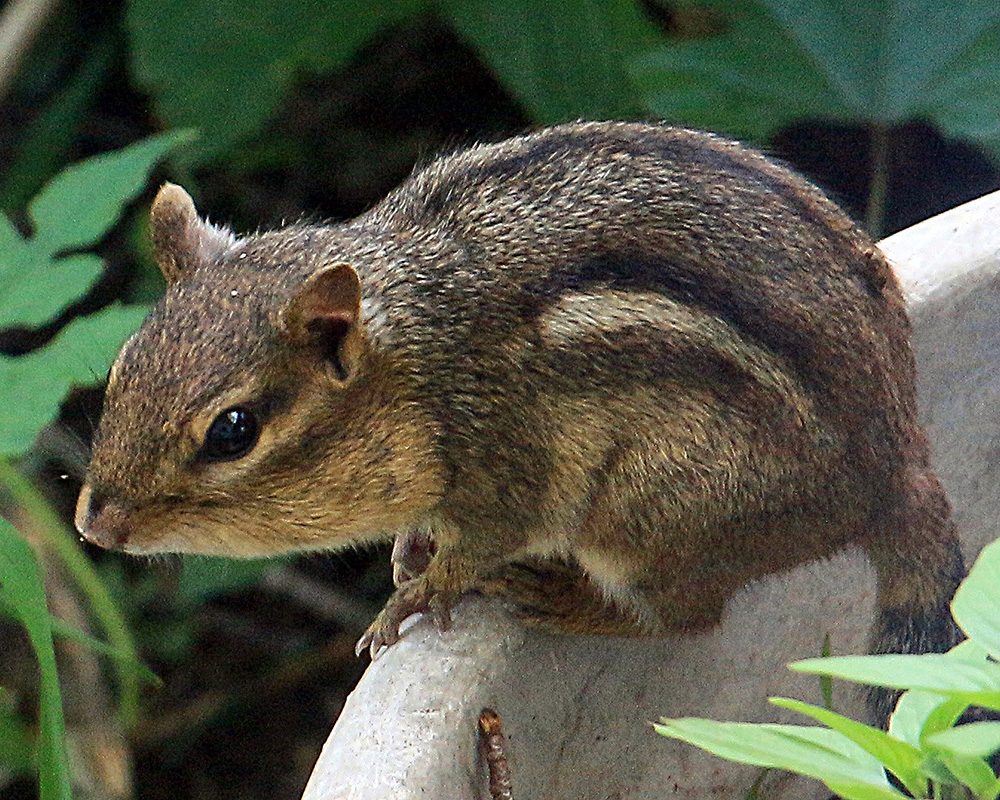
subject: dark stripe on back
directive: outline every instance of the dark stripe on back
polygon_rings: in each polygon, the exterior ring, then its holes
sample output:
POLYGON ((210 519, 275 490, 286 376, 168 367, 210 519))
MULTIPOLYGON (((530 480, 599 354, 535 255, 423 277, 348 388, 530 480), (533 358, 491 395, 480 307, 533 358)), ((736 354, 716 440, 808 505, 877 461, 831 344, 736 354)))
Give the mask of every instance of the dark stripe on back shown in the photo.
POLYGON ((527 294, 523 313, 527 321, 536 322, 563 295, 612 290, 656 293, 720 319, 738 332, 747 341, 762 347, 793 365, 806 388, 816 387, 821 379, 810 366, 816 339, 815 331, 794 329, 775 323, 768 313, 773 300, 746 286, 730 281, 714 281, 712 275, 697 271, 695 266, 668 264, 643 254, 630 258, 620 253, 594 260, 572 270, 550 274, 527 294))

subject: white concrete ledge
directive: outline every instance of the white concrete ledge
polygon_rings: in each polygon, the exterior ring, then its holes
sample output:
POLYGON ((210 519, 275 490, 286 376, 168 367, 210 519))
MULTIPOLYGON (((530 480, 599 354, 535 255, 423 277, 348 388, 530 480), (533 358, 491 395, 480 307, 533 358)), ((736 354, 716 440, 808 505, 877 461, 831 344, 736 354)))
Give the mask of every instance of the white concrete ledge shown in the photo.
MULTIPOLYGON (((817 679, 793 675, 783 667, 790 660, 817 655, 827 634, 836 653, 863 652, 874 598, 874 577, 863 555, 853 550, 753 585, 729 603, 722 626, 702 635, 659 640, 550 636, 520 627, 496 600, 467 599, 456 609, 453 629, 442 634, 420 618, 369 667, 333 729, 303 796, 305 800, 470 800, 488 797, 485 774, 476 749, 476 721, 482 706, 494 707, 504 718, 516 800, 743 798, 759 771, 715 759, 694 748, 655 736, 648 723, 662 716, 698 715, 723 719, 764 721, 791 718, 766 703, 766 697, 778 694, 820 702, 817 679)), ((935 449, 936 464, 955 505, 968 557, 997 535, 1000 483, 1000 207, 1000 191, 892 236, 882 244, 898 271, 911 306, 920 374, 922 407, 935 449)), ((762 796, 800 800, 830 796, 818 783, 789 775, 771 774, 762 796)), ((838 685, 833 699, 837 710, 863 716, 858 691, 838 685)))

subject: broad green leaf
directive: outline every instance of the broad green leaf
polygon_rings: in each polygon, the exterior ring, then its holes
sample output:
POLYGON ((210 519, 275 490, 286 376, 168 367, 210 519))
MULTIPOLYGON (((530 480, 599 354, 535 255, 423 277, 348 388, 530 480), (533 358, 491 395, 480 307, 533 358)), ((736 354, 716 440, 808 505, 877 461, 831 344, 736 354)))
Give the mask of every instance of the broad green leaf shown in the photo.
POLYGON ((596 119, 635 116, 640 106, 627 81, 626 68, 632 58, 657 41, 653 26, 643 18, 639 6, 631 0, 583 0, 571 4, 556 0, 445 0, 439 5, 461 34, 483 54, 500 79, 525 106, 536 122, 551 123, 581 118, 596 119))
POLYGON ((13 271, 8 265, 11 252, 19 252, 23 245, 23 239, 10 220, 6 215, 0 212, 0 281, 4 278, 8 271, 13 271))
POLYGON ((151 138, 127 148, 92 158, 69 167, 50 181, 29 206, 35 225, 34 236, 24 239, 6 216, 0 213, 0 328, 15 326, 35 327, 50 321, 68 306, 81 298, 101 273, 103 264, 96 255, 80 254, 59 257, 60 253, 90 245, 99 240, 117 219, 122 209, 145 185, 149 170, 168 149, 189 136, 184 132, 151 138))
POLYGON ((723 131, 761 141, 790 121, 811 117, 842 119, 852 117, 852 108, 837 86, 796 39, 795 34, 778 24, 764 3, 747 0, 724 0, 711 4, 725 20, 720 33, 711 37, 672 43, 650 51, 633 62, 630 74, 647 106, 653 113, 670 121, 723 131))
POLYGON ((74 384, 90 384, 100 382, 125 338, 137 328, 148 311, 147 307, 131 307, 113 306, 86 317, 77 319, 62 330, 58 336, 44 348, 20 357, 0 356, 0 454, 19 454, 30 447, 39 429, 54 417, 67 390, 74 384))
POLYGON ((96 156, 68 167, 48 183, 29 205, 29 213, 35 225, 35 234, 31 240, 32 249, 51 255, 92 245, 97 242, 118 218, 124 206, 145 187, 151 167, 170 150, 193 135, 189 132, 174 132, 152 137, 122 149, 96 156))
POLYGON ((1000 542, 994 542, 983 549, 969 573, 957 591, 951 605, 953 615, 961 628, 971 639, 995 658, 1000 658, 1000 572, 1000 542))
POLYGON ((821 707, 785 698, 771 698, 770 702, 780 707, 799 712, 820 722, 849 739, 874 757, 896 775, 914 797, 922 796, 927 790, 927 781, 920 771, 920 766, 924 756, 918 748, 892 737, 883 731, 866 725, 821 707))
POLYGON ((30 547, 6 519, 0 518, 0 599, 17 617, 27 634, 38 660, 40 674, 39 695, 39 776, 41 800, 70 800, 70 789, 67 757, 64 744, 65 730, 50 622, 41 571, 30 547))
MULTIPOLYGON (((51 320, 69 304, 78 300, 86 293, 103 271, 104 265, 102 258, 92 254, 79 254, 53 260, 44 254, 34 263, 25 264, 23 268, 13 270, 12 280, 3 282, 3 290, 0 294, 0 329, 16 325, 28 327, 39 326, 51 320)), ((9 264, 0 253, 0 270, 9 264)))
POLYGON ((790 770, 820 780, 836 793, 851 800, 897 800, 905 796, 889 784, 880 763, 861 748, 837 732, 822 728, 767 724, 730 723, 687 718, 683 719, 665 719, 654 727, 660 734, 693 744, 723 758, 750 765, 790 770))
POLYGON ((879 0, 852 4, 837 0, 803 3, 792 0, 724 0, 712 4, 728 21, 712 39, 673 43, 652 51, 635 62, 634 75, 649 108, 666 118, 764 138, 793 120, 811 117, 885 126, 920 118, 939 123, 949 134, 974 138, 1000 152, 1000 93, 983 90, 1000 82, 1000 6, 992 0, 970 0, 959 7, 916 0, 879 0), (712 106, 697 106, 710 99, 712 106))
POLYGON ((404 18, 424 6, 419 0, 340 0, 335 3, 318 3, 313 0, 286 0, 278 4, 267 0, 133 0, 127 7, 126 23, 131 43, 131 67, 136 83, 153 94, 160 117, 170 127, 196 127, 203 136, 183 155, 196 162, 221 156, 228 145, 247 139, 270 117, 292 80, 302 70, 328 70, 345 63, 361 43, 381 29, 404 18))

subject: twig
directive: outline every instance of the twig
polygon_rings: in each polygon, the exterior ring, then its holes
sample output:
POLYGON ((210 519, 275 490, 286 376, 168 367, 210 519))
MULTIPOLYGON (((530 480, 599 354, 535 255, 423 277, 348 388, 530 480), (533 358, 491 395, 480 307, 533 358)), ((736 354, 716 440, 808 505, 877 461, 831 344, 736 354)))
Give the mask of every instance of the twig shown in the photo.
POLYGON ((492 708, 484 708, 481 712, 479 719, 479 728, 481 737, 482 747, 488 770, 490 795, 493 800, 513 800, 511 781, 511 771, 505 752, 505 738, 502 731, 500 716, 492 708))

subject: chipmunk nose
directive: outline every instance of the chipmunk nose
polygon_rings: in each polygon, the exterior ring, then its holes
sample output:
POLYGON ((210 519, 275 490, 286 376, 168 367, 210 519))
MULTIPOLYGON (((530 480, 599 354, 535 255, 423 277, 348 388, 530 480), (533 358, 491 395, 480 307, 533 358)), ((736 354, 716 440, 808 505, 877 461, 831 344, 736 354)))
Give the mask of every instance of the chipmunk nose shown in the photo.
MULTIPOLYGON (((105 548, 120 547, 128 537, 119 518, 121 514, 108 513, 104 515, 108 519, 100 519, 102 513, 108 505, 107 495, 94 489, 89 483, 85 483, 81 490, 76 506, 74 522, 77 530, 86 540, 105 548)), ((113 505, 107 510, 112 513, 114 509, 113 505)))

